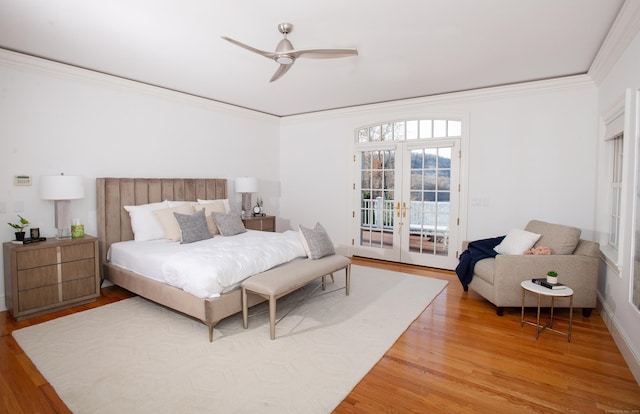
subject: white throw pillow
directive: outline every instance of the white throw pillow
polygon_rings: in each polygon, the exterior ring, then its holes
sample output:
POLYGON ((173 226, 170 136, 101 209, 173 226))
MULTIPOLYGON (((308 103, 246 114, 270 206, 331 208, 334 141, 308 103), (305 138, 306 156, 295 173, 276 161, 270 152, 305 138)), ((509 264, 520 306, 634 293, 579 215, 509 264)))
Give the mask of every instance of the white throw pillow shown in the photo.
POLYGON ((164 231, 160 223, 152 212, 159 209, 169 208, 168 202, 166 200, 161 202, 134 206, 123 206, 130 216, 132 229, 134 233, 134 241, 144 241, 160 239, 164 239, 164 231))
POLYGON ((501 243, 494 248, 495 251, 500 254, 511 255, 522 255, 525 251, 530 249, 542 235, 519 229, 511 229, 501 243))

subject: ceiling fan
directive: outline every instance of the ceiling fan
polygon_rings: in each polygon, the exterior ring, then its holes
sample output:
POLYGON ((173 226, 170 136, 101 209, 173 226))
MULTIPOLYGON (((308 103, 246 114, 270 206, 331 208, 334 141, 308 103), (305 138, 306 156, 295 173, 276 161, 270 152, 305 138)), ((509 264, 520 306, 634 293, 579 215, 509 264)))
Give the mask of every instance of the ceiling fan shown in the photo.
POLYGON ((292 23, 279 23, 278 30, 285 36, 277 45, 275 52, 264 51, 245 44, 225 36, 221 38, 233 44, 273 60, 280 65, 270 80, 270 82, 276 81, 286 73, 291 67, 298 57, 318 59, 339 58, 358 55, 357 49, 304 49, 296 50, 286 36, 294 29, 292 23))

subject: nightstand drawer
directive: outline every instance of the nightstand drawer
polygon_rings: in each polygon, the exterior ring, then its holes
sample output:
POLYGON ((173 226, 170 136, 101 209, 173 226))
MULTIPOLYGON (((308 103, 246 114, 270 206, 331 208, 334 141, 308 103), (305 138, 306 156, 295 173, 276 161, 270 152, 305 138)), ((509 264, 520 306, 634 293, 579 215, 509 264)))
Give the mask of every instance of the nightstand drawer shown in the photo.
POLYGON ((94 257, 94 243, 84 243, 82 244, 67 245, 61 247, 61 258, 62 262, 66 262, 90 258, 94 257))
POLYGON ((17 265, 17 270, 27 269, 49 265, 55 265, 57 262, 57 250, 54 246, 50 248, 38 248, 30 250, 20 251, 16 253, 17 265))
POLYGON ((18 271, 18 291, 22 291, 36 288, 49 285, 53 285, 58 283, 58 270, 56 265, 48 266, 18 271))
POLYGON ((94 277, 85 277, 85 278, 73 280, 67 282, 63 282, 62 287, 62 300, 66 301, 86 296, 91 295, 96 293, 96 285, 94 277))
POLYGON ((18 293, 19 312, 23 312, 42 308, 50 305, 54 305, 59 302, 59 288, 58 284, 54 284, 47 286, 25 290, 18 293))
POLYGON ((89 277, 93 277, 95 274, 95 266, 94 259, 93 258, 89 259, 79 260, 71 262, 62 263, 62 281, 65 282, 72 280, 89 277))

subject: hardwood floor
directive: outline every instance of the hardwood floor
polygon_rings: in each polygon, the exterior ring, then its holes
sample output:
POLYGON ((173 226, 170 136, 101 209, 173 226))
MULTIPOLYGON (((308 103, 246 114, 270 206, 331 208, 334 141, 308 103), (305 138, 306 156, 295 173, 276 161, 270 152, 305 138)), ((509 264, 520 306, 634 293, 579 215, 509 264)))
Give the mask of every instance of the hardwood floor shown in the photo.
MULTIPOLYGON (((542 332, 539 342, 535 340, 535 329, 529 326, 520 327, 520 309, 505 309, 503 318, 496 316, 494 307, 475 293, 463 291, 454 273, 398 264, 371 261, 356 258, 353 263, 448 280, 450 284, 417 319, 336 409, 336 413, 640 413, 640 388, 628 368, 597 311, 585 319, 580 312, 574 312, 573 339, 569 344, 564 336, 551 332, 542 332)), ((6 312, 0 312, 0 413, 66 413, 70 412, 10 335, 13 330, 129 297, 129 293, 117 287, 104 288, 98 302, 23 321, 17 322, 6 312)), ((568 312, 560 309, 557 314, 559 329, 565 329, 568 312)), ((530 318, 535 314, 529 310, 527 314, 530 318)))

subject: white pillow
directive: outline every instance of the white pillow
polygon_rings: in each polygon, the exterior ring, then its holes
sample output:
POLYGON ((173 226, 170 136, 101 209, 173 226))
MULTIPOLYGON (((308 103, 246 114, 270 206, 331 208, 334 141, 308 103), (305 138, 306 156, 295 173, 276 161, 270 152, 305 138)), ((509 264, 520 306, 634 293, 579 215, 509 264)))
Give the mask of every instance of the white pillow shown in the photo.
POLYGON ((166 200, 162 202, 133 206, 123 206, 130 216, 132 229, 134 233, 134 241, 144 241, 160 239, 164 238, 164 232, 162 226, 153 213, 154 210, 169 208, 168 202, 166 200))
POLYGON ((501 243, 494 248, 495 251, 500 254, 511 255, 522 255, 525 251, 530 249, 542 235, 518 229, 511 229, 501 243))

